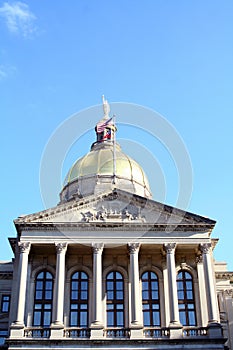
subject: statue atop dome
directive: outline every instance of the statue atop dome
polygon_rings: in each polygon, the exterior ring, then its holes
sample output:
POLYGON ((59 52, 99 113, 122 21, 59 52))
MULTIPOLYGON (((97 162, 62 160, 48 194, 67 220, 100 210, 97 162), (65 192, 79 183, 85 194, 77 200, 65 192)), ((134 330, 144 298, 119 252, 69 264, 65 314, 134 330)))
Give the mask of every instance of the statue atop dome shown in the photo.
POLYGON ((103 106, 104 118, 105 119, 109 118, 110 108, 108 101, 105 99, 104 95, 102 95, 103 106))

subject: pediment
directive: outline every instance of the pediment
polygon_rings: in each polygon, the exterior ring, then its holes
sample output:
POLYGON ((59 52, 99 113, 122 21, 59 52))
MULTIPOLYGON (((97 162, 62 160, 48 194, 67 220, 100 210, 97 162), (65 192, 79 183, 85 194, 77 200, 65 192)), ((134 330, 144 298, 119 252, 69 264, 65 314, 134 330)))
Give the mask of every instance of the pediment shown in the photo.
POLYGON ((85 225, 85 224, 92 225, 104 223, 105 225, 119 224, 165 226, 175 225, 200 226, 214 226, 216 222, 208 218, 191 213, 142 197, 117 189, 97 196, 91 196, 77 199, 37 213, 20 217, 15 220, 15 224, 31 224, 35 223, 52 224, 59 224, 66 225, 75 223, 85 225))

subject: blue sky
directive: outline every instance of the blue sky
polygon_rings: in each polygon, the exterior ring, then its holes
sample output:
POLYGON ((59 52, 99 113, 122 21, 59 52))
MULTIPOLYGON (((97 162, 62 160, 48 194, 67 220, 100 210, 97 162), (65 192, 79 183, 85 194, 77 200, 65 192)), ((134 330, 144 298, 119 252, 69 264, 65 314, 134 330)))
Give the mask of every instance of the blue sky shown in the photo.
MULTIPOLYGON (((191 200, 187 209, 192 212, 215 219, 217 224, 212 236, 220 239, 215 251, 216 260, 227 260, 229 269, 233 270, 232 250, 233 166, 232 158, 233 106, 233 2, 226 0, 201 1, 197 0, 105 1, 68 1, 0 1, 0 107, 2 130, 1 141, 1 201, 2 205, 0 226, 1 244, 0 256, 3 261, 13 257, 6 237, 17 235, 12 222, 18 215, 44 210, 44 204, 41 197, 40 168, 42 157, 47 143, 56 129, 72 115, 88 107, 101 104, 101 97, 104 93, 114 111, 114 102, 138 104, 158 112, 176 131, 185 144, 190 156, 193 172, 193 187, 191 200)), ((120 114, 117 118, 118 126, 118 136, 125 150, 142 164, 149 178, 155 200, 160 200, 158 176, 144 156, 140 157, 139 150, 145 147, 147 154, 151 152, 165 178, 166 186, 165 203, 176 206, 178 180, 177 169, 174 159, 156 137, 151 137, 141 129, 123 124, 128 117, 120 114)), ((82 134, 77 129, 77 142, 72 145, 65 159, 61 178, 65 174, 75 159, 87 152, 95 137, 93 130, 82 134)), ((147 130, 152 128, 145 114, 144 123, 147 130)), ((58 193, 52 201, 55 206, 58 202, 58 193)), ((92 118, 97 122, 102 115, 96 115, 92 118)))

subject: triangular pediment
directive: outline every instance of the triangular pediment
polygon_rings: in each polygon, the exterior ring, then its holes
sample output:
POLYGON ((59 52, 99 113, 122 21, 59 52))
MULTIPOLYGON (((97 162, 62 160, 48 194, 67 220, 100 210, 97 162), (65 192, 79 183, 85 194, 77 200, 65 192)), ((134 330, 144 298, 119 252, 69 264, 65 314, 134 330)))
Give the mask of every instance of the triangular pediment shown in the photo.
POLYGON ((60 204, 53 208, 36 213, 20 217, 14 221, 16 226, 22 224, 54 224, 67 225, 76 223, 85 227, 85 224, 92 225, 98 224, 114 225, 121 224, 140 225, 165 226, 180 225, 185 226, 214 227, 216 221, 191 213, 136 195, 115 188, 115 190, 99 195, 76 199, 68 202, 64 204, 60 204))

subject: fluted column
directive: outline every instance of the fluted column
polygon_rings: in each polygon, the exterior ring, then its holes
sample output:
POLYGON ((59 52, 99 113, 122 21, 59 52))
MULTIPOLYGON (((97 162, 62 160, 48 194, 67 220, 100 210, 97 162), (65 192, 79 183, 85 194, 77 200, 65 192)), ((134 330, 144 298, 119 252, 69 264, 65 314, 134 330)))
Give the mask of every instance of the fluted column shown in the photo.
POLYGON ((206 243, 204 244, 200 244, 200 249, 202 253, 203 263, 205 282, 206 291, 206 295, 208 310, 208 319, 209 324, 212 323, 218 323, 219 321, 219 315, 217 299, 215 287, 214 277, 213 273, 212 264, 211 250, 212 251, 211 243, 206 243))
POLYGON ((58 328, 63 327, 64 302, 64 298, 65 276, 65 256, 67 248, 67 243, 57 243, 55 244, 56 248, 56 254, 57 252, 56 262, 56 267, 55 288, 54 310, 53 316, 54 314, 54 319, 53 326, 57 326, 58 328))
POLYGON ((104 245, 101 243, 94 243, 92 244, 93 256, 93 325, 101 325, 103 324, 102 315, 102 254, 104 245))
POLYGON ((138 256, 140 244, 138 243, 128 243, 128 248, 130 256, 130 271, 131 293, 131 324, 134 325, 141 325, 141 311, 140 307, 141 303, 140 304, 141 297, 140 293, 139 276, 139 267, 138 256))
POLYGON ((166 243, 168 244, 164 244, 164 250, 166 251, 167 271, 168 281, 169 299, 170 321, 169 327, 176 326, 180 326, 179 317, 178 303, 177 290, 176 274, 175 261, 175 252, 176 244, 174 243, 166 243))

